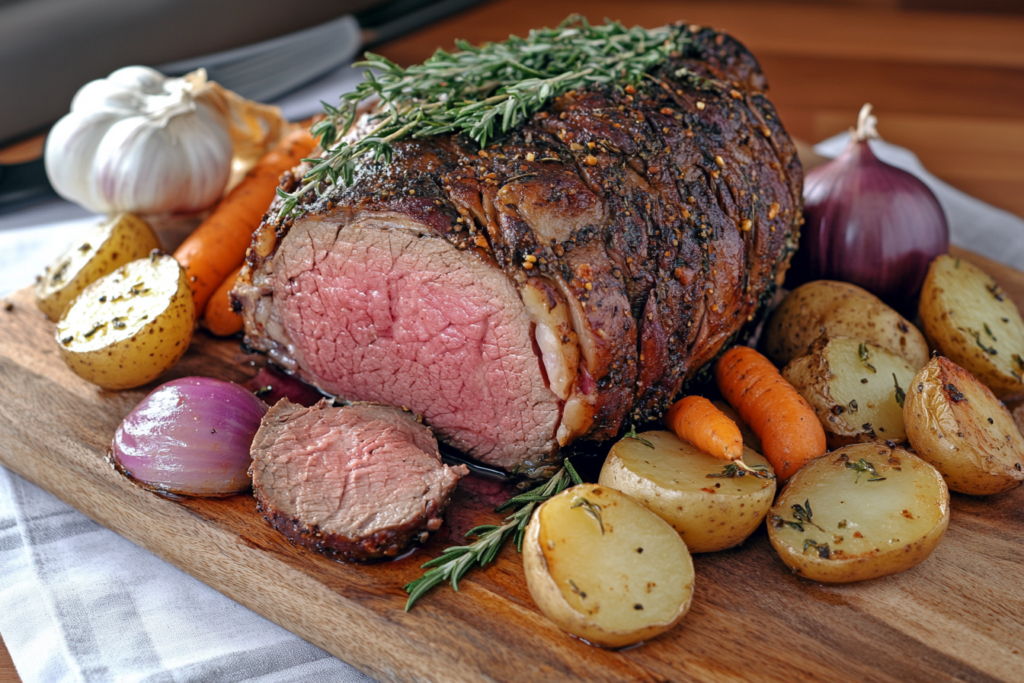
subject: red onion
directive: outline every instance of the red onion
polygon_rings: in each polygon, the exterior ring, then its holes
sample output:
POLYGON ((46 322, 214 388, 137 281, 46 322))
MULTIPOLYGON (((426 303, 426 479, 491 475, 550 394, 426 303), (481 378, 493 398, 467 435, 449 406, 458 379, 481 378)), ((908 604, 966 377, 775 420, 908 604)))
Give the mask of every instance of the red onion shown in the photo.
POLYGON ((111 449, 115 464, 120 471, 147 488, 191 496, 225 496, 244 491, 252 484, 248 474, 251 442, 268 408, 261 400, 239 385, 211 378, 187 377, 166 383, 152 392, 126 417, 115 433, 111 449))
POLYGON ((909 173, 880 161, 869 148, 868 139, 878 137, 870 104, 865 104, 858 118, 858 124, 849 144, 839 157, 808 172, 804 185, 804 225, 795 269, 808 280, 821 279, 843 280, 863 287, 897 308, 908 308, 915 303, 931 259, 948 251, 949 233, 943 210, 934 195, 923 182, 909 173))

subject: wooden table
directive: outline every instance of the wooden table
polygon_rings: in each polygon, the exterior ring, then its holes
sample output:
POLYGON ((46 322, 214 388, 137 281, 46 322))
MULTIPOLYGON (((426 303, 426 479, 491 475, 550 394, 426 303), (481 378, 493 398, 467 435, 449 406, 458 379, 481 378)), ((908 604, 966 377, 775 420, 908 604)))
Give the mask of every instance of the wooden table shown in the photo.
MULTIPOLYGON (((525 34, 531 27, 556 24, 572 11, 581 11, 597 22, 604 17, 651 26, 681 19, 725 29, 741 39, 759 58, 769 79, 771 97, 791 135, 814 142, 852 126, 861 103, 874 103, 882 137, 915 151, 928 169, 951 184, 994 205, 1024 216, 1024 14, 907 10, 901 6, 980 6, 1008 9, 1013 3, 910 0, 859 0, 792 3, 780 2, 675 2, 671 0, 586 0, 498 0, 427 28, 377 50, 403 65, 422 60, 438 47, 450 48, 457 36, 475 42, 504 39, 509 33, 525 34)), ((0 683, 20 680, 0 639, 0 683)))

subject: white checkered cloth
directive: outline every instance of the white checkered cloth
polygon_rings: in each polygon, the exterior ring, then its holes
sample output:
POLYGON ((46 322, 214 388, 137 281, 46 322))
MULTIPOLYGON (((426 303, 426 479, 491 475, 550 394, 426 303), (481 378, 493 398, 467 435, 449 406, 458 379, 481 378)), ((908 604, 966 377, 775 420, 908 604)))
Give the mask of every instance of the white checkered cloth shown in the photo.
MULTIPOLYGON (((0 632, 25 683, 64 681, 318 681, 364 681, 370 679, 92 521, 31 484, 0 468, 0 632)), ((915 173, 936 193, 947 215, 953 243, 1024 271, 1024 220, 976 200, 928 174, 911 152, 876 140, 871 145, 881 159, 915 173)), ((97 220, 66 204, 31 209, 20 215, 0 217, 0 296, 26 285, 60 251, 82 225, 97 220)), ((833 158, 845 147, 846 134, 829 139, 816 147, 817 153, 833 158)), ((340 83, 330 85, 336 94, 345 88, 340 83)))

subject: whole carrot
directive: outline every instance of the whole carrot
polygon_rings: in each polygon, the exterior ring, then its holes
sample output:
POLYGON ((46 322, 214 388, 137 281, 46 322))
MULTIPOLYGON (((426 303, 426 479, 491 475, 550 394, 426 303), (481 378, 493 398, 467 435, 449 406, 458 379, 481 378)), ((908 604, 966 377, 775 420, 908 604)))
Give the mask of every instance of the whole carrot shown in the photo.
POLYGON ((310 154, 315 144, 308 131, 301 129, 286 136, 278 146, 261 158, 241 183, 222 199, 213 212, 178 248, 174 256, 185 270, 193 295, 197 317, 201 316, 210 297, 231 271, 241 266, 255 230, 275 196, 280 176, 310 154))
POLYGON ((728 417, 708 400, 698 396, 688 396, 676 402, 664 417, 664 423, 681 439, 688 442, 700 450, 726 461, 733 462, 741 459, 743 451, 743 442, 741 432, 735 422, 728 417))
POLYGON ((204 327, 216 336, 230 336, 242 330, 243 322, 241 315, 235 312, 228 297, 229 293, 234 285, 238 274, 244 266, 240 266, 231 273, 225 279, 215 291, 207 303, 201 322, 204 327))
POLYGON ((824 431, 813 409, 794 387, 786 381, 768 359, 749 347, 738 346, 731 349, 722 356, 715 368, 717 383, 722 394, 761 440, 764 456, 770 461, 780 481, 787 479, 806 463, 825 453, 826 444, 824 431))

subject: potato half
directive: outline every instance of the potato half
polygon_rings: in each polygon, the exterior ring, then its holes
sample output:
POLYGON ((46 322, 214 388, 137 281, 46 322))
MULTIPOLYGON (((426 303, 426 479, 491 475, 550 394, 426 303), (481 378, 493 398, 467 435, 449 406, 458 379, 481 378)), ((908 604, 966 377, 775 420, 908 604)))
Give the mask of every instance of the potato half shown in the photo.
POLYGON ((749 466, 762 467, 768 476, 763 478, 749 474, 722 476, 744 472, 734 467, 726 468, 727 463, 700 450, 667 431, 650 431, 641 435, 653 448, 636 439, 624 438, 611 449, 601 470, 599 483, 626 493, 666 521, 681 535, 690 552, 712 552, 735 546, 744 541, 760 524, 771 506, 776 489, 776 481, 771 467, 766 459, 748 448, 744 449, 743 462, 749 466))
POLYGON ((1024 323, 1016 306, 991 276, 972 264, 944 254, 931 263, 923 285, 919 309, 925 333, 933 345, 943 354, 967 370, 984 383, 1003 401, 1024 397, 1024 323))
POLYGON ((69 246, 65 252, 49 265, 35 286, 35 297, 38 308, 53 321, 59 320, 67 305, 88 285, 124 264, 149 255, 152 250, 160 248, 159 240, 148 224, 134 214, 119 214, 89 229, 69 246))
POLYGON ((154 254, 125 265, 89 285, 67 308, 57 325, 56 336, 63 359, 77 375, 106 389, 123 389, 139 386, 153 380, 176 363, 189 347, 194 327, 194 305, 184 271, 171 256, 154 254))
POLYGON ((840 337, 831 339, 821 338, 813 343, 807 355, 793 360, 784 368, 782 374, 811 404, 824 427, 829 447, 836 448, 853 443, 890 440, 898 443, 906 441, 902 406, 897 399, 897 391, 907 392, 916 370, 903 358, 873 344, 850 338, 840 337))
POLYGON ((781 558, 795 573, 806 578, 827 583, 846 583, 871 579, 904 571, 923 561, 936 547, 949 523, 949 492, 941 476, 932 466, 906 451, 877 444, 855 444, 827 454, 806 465, 789 480, 769 514, 768 529, 771 542, 781 558))
POLYGON ((771 360, 781 366, 806 353, 810 345, 820 337, 848 337, 863 340, 885 349, 906 359, 916 371, 928 361, 929 350, 925 338, 916 327, 879 299, 862 288, 843 282, 820 280, 801 285, 787 296, 773 314, 765 331, 765 352, 771 360))
POLYGON ((1012 489, 1024 482, 1024 440, 1011 415, 991 391, 968 372, 945 357, 933 358, 915 377, 908 390, 904 413, 908 435, 916 452, 939 470, 951 490, 972 495, 988 495, 1012 489))
POLYGON ((592 643, 607 647, 621 647, 654 637, 678 624, 690 607, 694 584, 694 571, 691 557, 679 535, 662 519, 626 495, 607 486, 584 484, 565 490, 539 507, 528 525, 523 544, 523 560, 528 588, 539 609, 560 628, 592 643))

